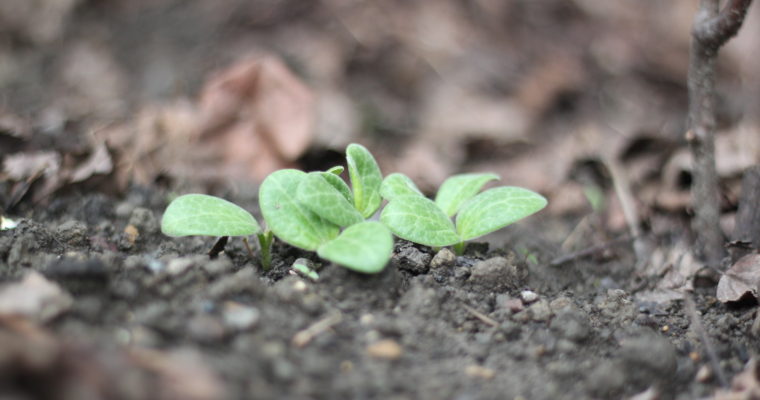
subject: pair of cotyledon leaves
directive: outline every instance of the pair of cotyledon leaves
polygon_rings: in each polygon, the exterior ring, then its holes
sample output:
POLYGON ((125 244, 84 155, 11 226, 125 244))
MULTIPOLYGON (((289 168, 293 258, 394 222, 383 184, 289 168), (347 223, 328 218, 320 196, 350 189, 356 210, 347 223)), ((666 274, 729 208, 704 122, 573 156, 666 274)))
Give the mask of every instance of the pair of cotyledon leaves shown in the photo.
MULTIPOLYGON (((317 252, 320 257, 360 272, 369 273, 379 272, 384 268, 392 253, 393 241, 391 233, 382 223, 364 220, 376 212, 382 201, 380 194, 382 175, 376 162, 367 149, 359 145, 350 144, 346 151, 351 188, 337 175, 343 172, 343 167, 335 167, 326 172, 307 173, 291 169, 279 170, 269 175, 261 185, 259 193, 260 208, 270 230, 282 240, 297 247, 317 252)), ((162 231, 169 236, 203 235, 224 236, 252 235, 260 233, 261 229, 250 213, 228 201, 207 195, 192 194, 179 197, 168 206, 162 221, 162 231)))
POLYGON ((421 244, 438 247, 447 246, 468 241, 495 231, 532 214, 544 208, 548 201, 540 195, 527 189, 516 187, 499 187, 490 189, 478 194, 485 184, 490 181, 499 179, 498 175, 490 173, 463 174, 450 177, 441 185, 434 201, 426 198, 409 178, 402 174, 394 173, 386 177, 381 187, 381 196, 390 202, 383 210, 380 219, 398 237, 421 244), (450 219, 456 214, 456 224, 450 219))
MULTIPOLYGON (((325 172, 306 173, 290 169, 277 171, 267 177, 260 187, 259 201, 262 213, 269 227, 276 236, 292 245, 317 252, 320 257, 360 272, 371 273, 382 271, 392 252, 392 237, 388 229, 397 236, 420 244, 439 247, 460 243, 488 234, 540 210, 546 205, 546 199, 533 192, 519 187, 498 187, 478 193, 486 183, 500 178, 494 174, 461 174, 447 179, 441 187, 434 201, 425 197, 408 177, 394 172, 383 180, 380 170, 371 154, 364 147, 352 144, 346 150, 351 188, 338 176, 344 170, 340 166, 325 172), (390 201, 381 213, 380 222, 364 221, 378 210, 383 198, 390 201), (456 224, 450 219, 456 214, 456 224)), ((246 211, 227 201, 206 195, 186 195, 178 198, 166 209, 161 229, 170 236, 201 235, 228 236, 257 234, 261 231, 253 217, 246 211)))

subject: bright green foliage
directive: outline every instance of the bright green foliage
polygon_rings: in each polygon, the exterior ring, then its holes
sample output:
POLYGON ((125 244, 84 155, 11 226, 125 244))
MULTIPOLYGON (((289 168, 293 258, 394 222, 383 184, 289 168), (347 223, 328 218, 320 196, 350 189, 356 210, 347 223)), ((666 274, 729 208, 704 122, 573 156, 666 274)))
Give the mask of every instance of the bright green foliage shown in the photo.
POLYGON ((343 195, 353 209, 353 196, 350 189, 346 183, 339 176, 333 173, 325 172, 319 172, 325 180, 343 195))
POLYGON ((498 187, 484 191, 463 204, 456 218, 457 231, 464 242, 495 231, 532 214, 544 208, 548 204, 545 198, 527 189, 516 187, 498 187))
POLYGON ((379 207, 382 201, 380 193, 380 188, 382 181, 382 174, 374 158, 366 148, 357 144, 350 144, 346 150, 346 155, 350 178, 354 199, 354 204, 357 210, 366 218, 372 216, 379 207))
POLYGON ((514 187, 499 187, 476 194, 487 182, 499 178, 493 174, 464 174, 449 178, 440 189, 435 202, 425 197, 408 184, 404 176, 388 177, 383 185, 383 196, 390 201, 381 214, 381 220, 396 236, 421 244, 437 247, 453 245, 459 253, 464 249, 464 242, 491 233, 540 210, 546 206, 547 202, 541 195, 526 189, 514 187), (456 226, 449 217, 456 215, 456 226))
POLYGON ((292 266, 293 269, 302 275, 316 282, 319 278, 319 274, 304 263, 299 262, 304 259, 298 259, 292 266))
POLYGON ((161 229, 164 234, 176 237, 193 235, 216 236, 246 236, 259 233, 261 229, 252 215, 240 207, 226 200, 217 197, 201 194, 188 194, 176 198, 169 205, 165 211, 161 223, 161 229))
POLYGON ((339 230, 338 226, 322 218, 313 212, 302 203, 297 200, 297 194, 299 186, 308 175, 301 171, 290 169, 283 169, 270 174, 259 187, 259 201, 262 214, 265 219, 270 230, 282 240, 294 246, 313 251, 317 250, 321 245, 337 237, 339 230))
POLYGON ((325 172, 336 175, 340 175, 344 171, 344 167, 342 166, 335 166, 333 167, 332 167, 326 171, 325 172))
POLYGON ((461 205, 479 192, 485 184, 492 180, 498 180, 499 176, 492 173, 474 173, 470 174, 462 174, 453 176, 447 179, 441 186, 438 191, 434 202, 450 217, 454 216, 458 212, 461 205))
POLYGON ((325 175, 331 175, 340 180, 340 178, 332 174, 324 174, 317 172, 313 172, 306 175, 298 187, 297 196, 297 200, 304 206, 316 214, 332 223, 341 227, 349 226, 363 221, 364 219, 361 214, 357 211, 349 201, 346 195, 331 185, 325 177, 325 175))
POLYGON ((389 229, 379 222, 367 221, 348 227, 335 239, 322 245, 317 252, 320 257, 361 273, 376 273, 382 271, 386 265, 392 253, 393 247, 393 239, 389 229))
POLYGON ((393 245, 392 234, 384 225, 376 222, 365 222, 365 218, 374 214, 382 200, 379 192, 382 179, 380 169, 371 154, 362 146, 354 144, 348 146, 346 153, 351 183, 351 188, 339 177, 344 168, 334 167, 327 171, 307 173, 294 170, 282 170, 269 175, 261 185, 259 200, 262 213, 269 227, 280 239, 297 247, 317 252, 320 257, 353 270, 365 273, 376 273, 384 268, 390 257, 393 245), (346 229, 339 234, 340 228, 346 229))
POLYGON ((398 237, 417 243, 435 247, 451 245, 461 241, 451 220, 433 201, 421 195, 398 195, 386 205, 381 215, 381 221, 398 237))
POLYGON ((383 198, 389 201, 396 197, 403 195, 422 195, 422 193, 408 176, 400 173, 393 173, 385 177, 380 188, 380 193, 383 198))

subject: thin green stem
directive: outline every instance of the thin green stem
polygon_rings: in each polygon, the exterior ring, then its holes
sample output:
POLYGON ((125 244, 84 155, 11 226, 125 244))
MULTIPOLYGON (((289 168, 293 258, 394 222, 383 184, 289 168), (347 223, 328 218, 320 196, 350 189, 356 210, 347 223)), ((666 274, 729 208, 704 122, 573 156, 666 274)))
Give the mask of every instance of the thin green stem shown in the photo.
POLYGON ((271 269, 271 249, 274 237, 271 231, 268 230, 264 232, 257 234, 260 250, 260 261, 262 267, 265 271, 271 269))
POLYGON ((453 246, 455 254, 458 255, 463 255, 466 247, 466 243, 463 241, 457 243, 453 246))

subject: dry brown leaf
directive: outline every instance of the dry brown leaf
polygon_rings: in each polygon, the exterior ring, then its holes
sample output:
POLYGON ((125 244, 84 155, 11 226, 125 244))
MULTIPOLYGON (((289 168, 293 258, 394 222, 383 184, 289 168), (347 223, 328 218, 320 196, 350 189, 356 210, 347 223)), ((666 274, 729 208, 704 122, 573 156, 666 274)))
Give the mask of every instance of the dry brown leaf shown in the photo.
POLYGON ((758 296, 758 284, 760 284, 760 254, 749 254, 736 261, 721 277, 718 284, 716 298, 722 302, 726 302, 737 301, 748 293, 757 298, 758 296))
POLYGON ((118 149, 124 149, 117 170, 119 182, 123 186, 131 179, 148 185, 160 174, 196 181, 212 181, 222 179, 251 179, 260 181, 274 170, 290 166, 311 144, 313 132, 314 104, 311 91, 292 74, 280 60, 271 56, 248 57, 211 77, 202 90, 197 104, 181 100, 160 107, 150 106, 142 110, 134 123, 110 127, 102 133, 110 145, 118 149))
POLYGON ((660 277, 653 289, 637 293, 636 298, 641 301, 649 301, 659 303, 666 303, 670 301, 683 299, 685 293, 692 291, 694 278, 705 266, 693 254, 688 244, 684 242, 679 242, 671 247, 665 248, 661 247, 653 250, 645 268, 641 271, 641 275, 647 277, 660 277))
POLYGON ((50 176, 57 174, 60 170, 62 161, 60 155, 56 152, 50 150, 45 152, 27 152, 14 154, 5 158, 3 162, 3 172, 6 177, 15 181, 22 181, 40 174, 50 176))
POLYGON ((757 380, 760 375, 760 370, 758 370, 758 365, 757 360, 753 358, 748 361, 743 371, 734 377, 730 390, 721 389, 715 392, 714 400, 760 400, 760 381, 757 380))
POLYGON ((65 311, 73 304, 73 300, 69 294, 63 290, 56 284, 46 279, 39 273, 32 271, 27 274, 22 281, 4 286, 0 290, 0 315, 21 315, 37 321, 47 321, 65 311))
POLYGON ((269 56, 244 59, 213 77, 202 90, 199 103, 200 119, 200 141, 212 145, 219 144, 227 162, 246 166, 250 176, 260 180, 273 170, 287 166, 294 161, 307 149, 311 142, 314 116, 314 100, 311 92, 279 59, 269 56))
POLYGON ((99 143, 92 151, 88 158, 76 167, 70 175, 69 182, 75 183, 84 181, 94 175, 105 175, 110 174, 113 168, 113 164, 110 153, 104 143, 99 143))

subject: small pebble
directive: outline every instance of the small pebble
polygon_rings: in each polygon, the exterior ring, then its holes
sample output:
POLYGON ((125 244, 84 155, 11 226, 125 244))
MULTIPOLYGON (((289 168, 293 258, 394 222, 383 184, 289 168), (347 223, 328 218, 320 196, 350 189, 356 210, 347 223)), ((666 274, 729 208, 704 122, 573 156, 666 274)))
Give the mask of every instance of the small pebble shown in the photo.
POLYGON ((201 255, 196 255, 198 256, 184 257, 172 259, 168 262, 166 269, 167 273, 175 276, 180 275, 184 273, 189 269, 193 267, 197 267, 204 264, 208 257, 201 255))
POLYGON ((244 305, 236 302, 229 301, 224 303, 222 312, 223 320, 226 326, 236 330, 246 330, 250 329, 256 325, 260 318, 260 313, 257 308, 244 305))
POLYGON ((482 366, 476 365, 468 365, 465 369, 465 374, 469 376, 474 378, 478 378, 488 380, 492 379, 495 375, 494 370, 482 366))
POLYGON ((710 381, 712 379, 713 375, 711 369, 706 365, 702 365, 697 372, 695 376, 696 381, 702 383, 706 383, 710 381))
POLYGON ((83 246, 88 244, 88 237, 87 226, 82 222, 74 220, 70 220, 57 227, 55 234, 59 241, 72 246, 83 246))
POLYGON ((139 235, 139 230, 133 225, 130 224, 125 227, 124 231, 124 235, 123 237, 125 242, 130 246, 134 245, 139 235))
POLYGON ((505 294, 499 294, 496 299, 496 304, 501 308, 506 309, 514 313, 521 311, 525 308, 522 300, 515 298, 505 294))
POLYGON ((432 257, 428 254, 423 252, 411 244, 407 245, 403 245, 398 246, 394 259, 399 269, 406 270, 414 274, 423 274, 428 272, 430 263, 432 257))
POLYGON ((530 290, 522 290, 520 294, 523 303, 525 304, 529 304, 534 302, 539 299, 538 298, 538 294, 530 290))
POLYGON ((524 276, 523 272, 524 266, 516 265, 506 258, 502 257, 494 257, 477 263, 471 269, 469 281, 486 289, 501 292, 519 285, 523 280, 524 276))
POLYGON ((403 351, 401 346, 395 341, 390 339, 386 339, 375 342, 367 347, 367 352, 371 357, 376 358, 388 360, 393 360, 397 359, 401 356, 403 351))
POLYGON ((439 250, 433 258, 430 263, 430 268, 437 268, 441 267, 454 265, 456 261, 456 256, 451 250, 447 248, 442 248, 444 249, 439 250))
POLYGON ((538 322, 543 322, 547 321, 551 318, 553 314, 549 306, 549 303, 545 300, 539 300, 531 305, 527 310, 530 311, 532 320, 538 322))

